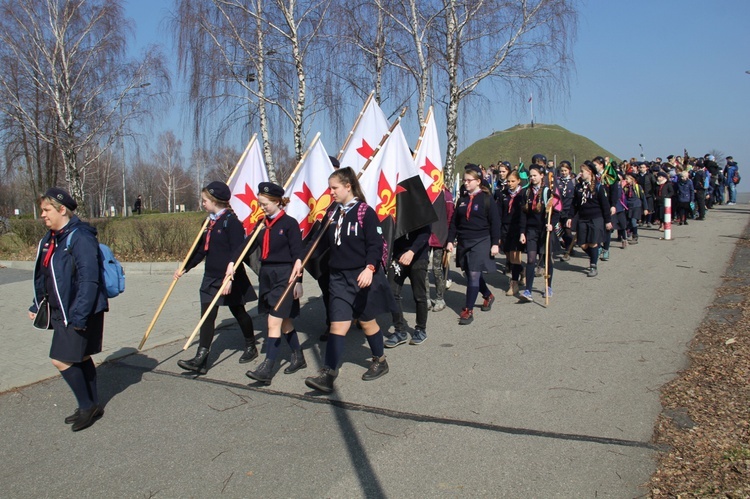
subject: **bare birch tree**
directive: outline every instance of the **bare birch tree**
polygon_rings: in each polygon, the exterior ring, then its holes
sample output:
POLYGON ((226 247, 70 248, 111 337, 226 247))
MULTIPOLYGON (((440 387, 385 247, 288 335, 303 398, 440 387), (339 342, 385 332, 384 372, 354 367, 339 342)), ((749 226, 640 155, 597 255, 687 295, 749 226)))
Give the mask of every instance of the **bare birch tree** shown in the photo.
POLYGON ((177 193, 184 191, 190 186, 177 181, 184 176, 183 167, 182 142, 178 140, 172 131, 167 131, 159 135, 156 156, 158 175, 161 181, 160 190, 163 196, 165 196, 167 212, 173 212, 176 208, 177 193))
POLYGON ((0 50, 3 58, 14 58, 18 63, 18 75, 0 74, 0 101, 4 112, 15 119, 28 133, 54 146, 58 151, 63 164, 67 186, 79 204, 79 210, 84 216, 88 213, 84 188, 86 168, 112 146, 123 123, 119 110, 128 90, 152 79, 160 87, 169 83, 161 57, 156 51, 147 53, 141 61, 128 61, 125 55, 130 24, 124 16, 121 0, 32 0, 21 2, 2 0, 0 4, 0 50), (57 121, 53 134, 39 127, 39 122, 25 100, 20 99, 13 81, 14 76, 24 84, 35 88, 43 97, 57 121))
POLYGON ((446 178, 451 178, 454 170, 458 144, 459 107, 462 101, 474 93, 482 82, 502 83, 511 88, 535 86, 551 88, 556 85, 563 87, 567 84, 566 76, 571 64, 571 42, 575 34, 577 18, 573 0, 511 0, 500 2, 485 0, 443 0, 439 26, 433 33, 433 48, 440 53, 447 94, 446 126, 447 130, 446 178))

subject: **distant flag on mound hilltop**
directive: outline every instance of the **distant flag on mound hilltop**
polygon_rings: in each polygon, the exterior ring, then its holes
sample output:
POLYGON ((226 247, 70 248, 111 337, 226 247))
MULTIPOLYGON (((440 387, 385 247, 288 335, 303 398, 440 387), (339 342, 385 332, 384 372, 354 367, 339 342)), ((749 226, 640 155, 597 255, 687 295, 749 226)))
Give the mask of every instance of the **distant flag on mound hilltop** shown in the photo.
POLYGON ((231 193, 230 204, 238 219, 242 221, 246 235, 249 235, 258 223, 264 217, 263 212, 259 205, 256 193, 259 183, 268 181, 269 177, 256 134, 251 139, 241 158, 236 171, 229 184, 231 193))
POLYGON ((360 113, 355 124, 338 156, 341 167, 352 167, 355 173, 359 172, 389 129, 388 121, 380 107, 373 97, 374 92, 369 96, 360 113))
POLYGON ((443 246, 447 240, 448 224, 444 191, 443 165, 439 140, 432 107, 430 107, 414 155, 414 162, 419 171, 425 190, 438 218, 437 222, 432 225, 433 233, 443 246))

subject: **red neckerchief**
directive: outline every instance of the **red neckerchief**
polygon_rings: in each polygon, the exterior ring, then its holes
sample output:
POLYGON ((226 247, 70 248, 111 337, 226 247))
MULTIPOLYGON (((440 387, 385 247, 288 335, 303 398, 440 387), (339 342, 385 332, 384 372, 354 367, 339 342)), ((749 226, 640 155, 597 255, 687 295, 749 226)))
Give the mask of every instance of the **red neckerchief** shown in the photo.
POLYGON ((509 200, 508 205, 508 213, 512 213, 512 211, 513 203, 517 194, 520 193, 521 190, 518 186, 515 191, 511 191, 509 200))
POLYGON ((262 254, 261 258, 265 260, 270 252, 270 235, 272 226, 281 218, 284 216, 285 212, 283 209, 272 219, 266 217, 265 224, 265 231, 262 246, 262 254))
POLYGON ((473 202, 473 198, 478 194, 478 192, 474 194, 469 194, 470 198, 467 209, 466 214, 466 219, 469 220, 470 216, 470 214, 473 202))
POLYGON ((209 249, 210 238, 212 230, 215 224, 218 219, 211 219, 209 223, 206 233, 206 236, 204 246, 204 251, 208 251, 209 249))
POLYGON ((530 188, 533 194, 532 203, 532 211, 535 212, 537 211, 537 207, 539 200, 540 195, 542 190, 541 184, 538 188, 536 193, 533 192, 534 188, 533 186, 530 188))
POLYGON ((56 246, 56 237, 55 232, 56 231, 52 230, 50 239, 45 246, 47 251, 44 258, 43 263, 43 267, 47 268, 50 262, 56 246))

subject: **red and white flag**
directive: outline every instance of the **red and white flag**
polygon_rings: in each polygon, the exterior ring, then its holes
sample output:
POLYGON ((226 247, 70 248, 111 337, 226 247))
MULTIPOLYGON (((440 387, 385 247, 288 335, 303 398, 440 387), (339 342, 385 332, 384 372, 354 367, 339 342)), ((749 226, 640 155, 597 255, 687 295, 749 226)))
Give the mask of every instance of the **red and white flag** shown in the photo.
POLYGON ((345 145, 339 153, 338 157, 341 167, 352 167, 355 173, 359 172, 389 129, 387 118, 373 97, 371 93, 362 110, 354 127, 351 131, 345 145))
POLYGON ((421 138, 416 148, 414 159, 415 164, 420 173, 421 180, 438 217, 438 221, 432 225, 433 234, 443 245, 447 238, 448 224, 444 193, 444 187, 443 164, 437 129, 432 108, 430 106, 422 131, 421 138))
POLYGON ((314 226, 322 221, 326 209, 330 204, 332 200, 328 183, 328 178, 334 170, 326 150, 320 140, 318 134, 313 140, 295 177, 292 182, 286 190, 285 195, 291 200, 285 209, 286 213, 296 219, 299 224, 303 240, 307 238, 314 230, 314 226))
POLYGON ((259 205, 256 193, 259 183, 270 181, 259 143, 254 135, 248 144, 239 162, 234 175, 228 185, 232 194, 230 204, 237 217, 242 221, 246 235, 249 235, 258 223, 264 216, 263 212, 259 205))

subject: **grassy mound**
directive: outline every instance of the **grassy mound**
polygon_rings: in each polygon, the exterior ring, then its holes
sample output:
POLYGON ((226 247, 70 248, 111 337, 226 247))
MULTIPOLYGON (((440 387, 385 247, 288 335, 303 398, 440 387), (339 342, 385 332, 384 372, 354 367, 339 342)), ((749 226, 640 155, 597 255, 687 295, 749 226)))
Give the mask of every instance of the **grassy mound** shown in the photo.
POLYGON ((535 124, 533 128, 529 125, 519 125, 500 132, 495 132, 490 136, 479 140, 460 153, 457 158, 457 164, 461 167, 467 163, 481 164, 485 166, 502 161, 508 161, 515 166, 521 161, 528 165, 533 155, 539 153, 544 154, 549 160, 553 160, 556 156, 558 163, 563 160, 567 160, 578 165, 587 159, 591 159, 599 155, 619 159, 607 150, 585 137, 571 132, 557 125, 535 124))

